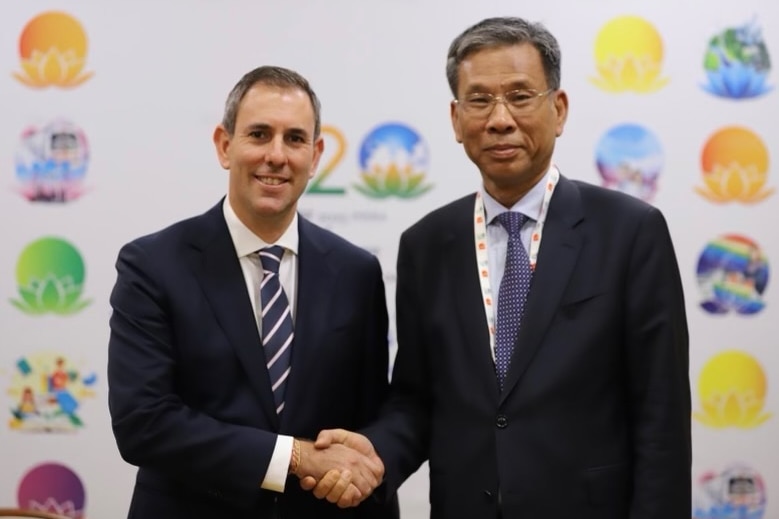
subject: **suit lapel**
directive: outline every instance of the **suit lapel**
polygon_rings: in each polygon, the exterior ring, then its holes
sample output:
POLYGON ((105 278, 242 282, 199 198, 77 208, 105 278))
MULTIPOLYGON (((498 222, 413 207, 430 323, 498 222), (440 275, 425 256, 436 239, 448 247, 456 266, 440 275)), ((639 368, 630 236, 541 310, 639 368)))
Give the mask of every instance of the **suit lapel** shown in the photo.
POLYGON ((583 216, 579 193, 575 184, 565 178, 561 177, 553 195, 543 233, 537 265, 526 305, 518 340, 515 346, 501 398, 502 403, 525 372, 542 342, 543 337, 560 304, 564 290, 574 269, 581 245, 581 239, 574 229, 583 216))
POLYGON ((276 413, 269 379, 255 317, 247 291, 246 284, 222 211, 221 202, 204 215, 205 227, 204 232, 193 240, 193 244, 199 253, 199 261, 195 261, 193 267, 196 278, 200 280, 203 290, 219 324, 233 347, 247 375, 248 382, 258 396, 268 421, 278 428, 278 417, 276 413))
POLYGON ((311 370, 321 369, 319 362, 322 340, 328 329, 328 309, 337 288, 336 271, 330 264, 327 257, 328 249, 321 239, 316 227, 299 215, 299 227, 298 274, 295 320, 295 334, 292 350, 291 368, 285 396, 285 411, 282 415, 282 430, 288 429, 289 421, 295 414, 296 402, 305 401, 311 370))
POLYGON ((443 249, 443 263, 449 266, 447 281, 449 287, 453 287, 458 319, 457 321, 464 337, 463 346, 469 359, 467 364, 474 367, 481 376, 494 382, 486 386, 493 401, 498 395, 498 385, 490 349, 489 334, 479 279, 476 273, 477 267, 473 221, 473 211, 475 196, 467 198, 462 209, 458 207, 452 216, 454 224, 447 227, 452 230, 444 239, 443 249))

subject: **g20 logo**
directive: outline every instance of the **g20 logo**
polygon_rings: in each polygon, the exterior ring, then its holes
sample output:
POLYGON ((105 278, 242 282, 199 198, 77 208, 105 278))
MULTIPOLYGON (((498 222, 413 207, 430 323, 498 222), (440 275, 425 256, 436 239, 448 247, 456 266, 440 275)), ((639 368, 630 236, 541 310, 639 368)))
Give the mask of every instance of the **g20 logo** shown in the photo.
MULTIPOLYGON (((352 184, 354 189, 369 198, 382 199, 393 197, 408 199, 419 197, 431 189, 432 185, 424 183, 429 163, 429 156, 426 143, 418 133, 408 126, 400 123, 386 123, 376 127, 367 134, 361 144, 358 156, 360 182, 352 184)), ((331 175, 346 155, 347 140, 341 131, 332 126, 323 126, 322 134, 334 141, 336 149, 329 157, 317 175, 312 179, 307 192, 313 194, 342 195, 346 193, 346 187, 329 185, 331 175)))

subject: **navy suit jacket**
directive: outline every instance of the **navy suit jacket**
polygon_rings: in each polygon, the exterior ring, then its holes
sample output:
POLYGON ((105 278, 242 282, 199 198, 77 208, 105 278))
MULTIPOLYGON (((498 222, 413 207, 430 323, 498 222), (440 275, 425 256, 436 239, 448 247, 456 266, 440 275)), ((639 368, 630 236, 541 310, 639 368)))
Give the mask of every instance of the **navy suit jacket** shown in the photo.
POLYGON ((665 220, 657 209, 624 194, 561 178, 552 197, 530 293, 503 391, 498 387, 477 271, 473 225, 474 195, 467 196, 429 214, 402 234, 397 265, 397 315, 398 347, 388 404, 380 421, 365 430, 385 464, 387 488, 394 489, 428 457, 432 518, 657 519, 688 519, 691 512, 690 392, 688 374, 688 337, 682 289, 676 259, 665 220))
POLYGON ((314 439, 321 429, 338 427, 359 428, 375 418, 386 395, 388 383, 388 328, 385 294, 380 265, 374 256, 299 216, 298 289, 291 371, 281 418, 277 417, 257 326, 238 259, 219 203, 208 212, 123 246, 116 262, 118 277, 112 293, 108 371, 110 412, 116 441, 124 460, 139 467, 129 517, 143 519, 244 518, 397 518, 397 501, 394 497, 381 503, 373 497, 355 509, 343 510, 300 489, 297 478, 289 477, 283 494, 260 489, 278 433, 314 439))

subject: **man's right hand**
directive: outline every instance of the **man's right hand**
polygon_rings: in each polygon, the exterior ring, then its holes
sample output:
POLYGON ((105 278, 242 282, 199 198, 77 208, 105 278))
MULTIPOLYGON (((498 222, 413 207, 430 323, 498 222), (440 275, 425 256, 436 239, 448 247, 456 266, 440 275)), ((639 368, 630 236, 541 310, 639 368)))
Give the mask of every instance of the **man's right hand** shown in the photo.
POLYGON ((336 469, 329 470, 322 478, 308 477, 301 478, 300 486, 306 490, 313 490, 314 495, 320 499, 325 498, 332 503, 337 503, 340 508, 356 506, 370 495, 383 478, 384 466, 368 438, 360 434, 342 429, 322 430, 314 445, 317 450, 327 450, 340 445, 352 449, 368 459, 374 467, 380 467, 382 473, 378 478, 378 484, 372 487, 367 494, 359 485, 351 484, 354 475, 348 471, 340 471, 336 469))
POLYGON ((336 503, 343 508, 357 505, 369 496, 382 481, 384 470, 384 466, 368 439, 361 435, 341 429, 321 431, 316 444, 309 441, 297 439, 299 450, 299 458, 294 474, 301 478, 301 486, 307 490, 313 490, 316 497, 320 499, 326 498, 330 503, 336 503))

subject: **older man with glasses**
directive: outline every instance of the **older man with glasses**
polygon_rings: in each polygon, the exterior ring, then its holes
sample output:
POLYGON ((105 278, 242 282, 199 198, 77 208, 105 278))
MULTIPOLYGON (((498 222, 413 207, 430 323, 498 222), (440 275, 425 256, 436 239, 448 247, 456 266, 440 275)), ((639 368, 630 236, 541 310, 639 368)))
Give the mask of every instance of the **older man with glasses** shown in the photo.
MULTIPOLYGON (((397 265, 397 319, 398 349, 389 401, 378 422, 358 434, 336 429, 320 433, 319 448, 338 441, 370 453, 373 447, 385 464, 386 490, 395 489, 429 458, 431 518, 627 519, 688 519, 691 509, 690 391, 688 369, 688 335, 680 273, 667 226, 661 211, 627 195, 567 178, 552 160, 556 139, 562 135, 568 112, 568 97, 560 83, 560 50, 555 37, 542 26, 517 18, 490 18, 472 26, 455 39, 448 50, 447 76, 454 98, 450 108, 455 137, 481 173, 481 190, 432 212, 402 234, 397 265)), ((313 489, 317 496, 348 505, 354 491, 330 473, 313 489)))

